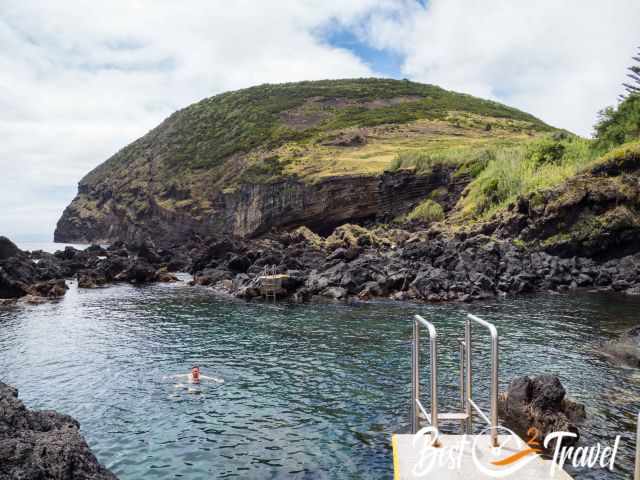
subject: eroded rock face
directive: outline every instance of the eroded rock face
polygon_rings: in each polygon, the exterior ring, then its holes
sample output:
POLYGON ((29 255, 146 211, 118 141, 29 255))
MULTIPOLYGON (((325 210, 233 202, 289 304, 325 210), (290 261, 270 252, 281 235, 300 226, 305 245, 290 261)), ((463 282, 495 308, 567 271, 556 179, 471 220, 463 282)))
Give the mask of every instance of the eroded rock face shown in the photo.
POLYGON ((140 201, 148 205, 134 221, 112 200, 108 201, 105 195, 111 198, 113 193, 86 184, 58 222, 54 237, 57 242, 89 242, 110 243, 116 240, 134 242, 144 238, 160 238, 166 241, 175 242, 191 238, 194 233, 206 237, 223 234, 249 238, 264 233, 274 228, 288 229, 303 225, 317 231, 329 232, 341 224, 369 219, 388 220, 415 207, 430 191, 443 187, 451 193, 444 202, 445 208, 451 208, 470 179, 458 176, 454 178, 452 168, 437 167, 425 175, 417 175, 409 171, 391 172, 367 176, 348 175, 328 178, 316 183, 309 183, 293 179, 264 184, 244 184, 232 192, 219 192, 213 200, 211 210, 206 212, 180 212, 164 210, 161 203, 151 196, 140 201), (101 205, 101 210, 89 213, 85 211, 84 203, 101 205))
MULTIPOLYGON (((527 438, 527 433, 533 426, 540 434, 542 440, 549 434, 561 431, 575 433, 576 437, 572 439, 565 439, 562 445, 571 445, 577 443, 579 436, 578 424, 586 417, 584 406, 567 398, 565 389, 556 375, 543 374, 535 377, 522 376, 512 380, 507 391, 499 398, 499 405, 500 417, 504 425, 511 429, 523 438, 527 438)), ((556 446, 552 443, 548 446, 552 449, 556 446)))
POLYGON ((18 390, 0 382, 0 479, 11 479, 36 480, 44 479, 59 480, 117 480, 116 476, 100 464, 92 453, 79 431, 79 423, 71 417, 52 411, 29 411, 18 398, 18 390))

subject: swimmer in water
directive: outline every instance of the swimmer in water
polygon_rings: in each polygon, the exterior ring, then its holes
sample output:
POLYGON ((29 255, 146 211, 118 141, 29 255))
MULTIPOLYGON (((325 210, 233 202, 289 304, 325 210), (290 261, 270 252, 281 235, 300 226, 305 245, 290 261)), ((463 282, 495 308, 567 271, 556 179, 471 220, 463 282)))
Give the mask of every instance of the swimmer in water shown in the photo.
POLYGON ((202 380, 206 380, 211 381, 218 383, 224 383, 224 380, 219 378, 206 376, 201 374, 199 366, 192 366, 191 373, 187 374, 180 375, 176 375, 177 378, 184 377, 188 378, 188 382, 192 384, 200 384, 202 380))

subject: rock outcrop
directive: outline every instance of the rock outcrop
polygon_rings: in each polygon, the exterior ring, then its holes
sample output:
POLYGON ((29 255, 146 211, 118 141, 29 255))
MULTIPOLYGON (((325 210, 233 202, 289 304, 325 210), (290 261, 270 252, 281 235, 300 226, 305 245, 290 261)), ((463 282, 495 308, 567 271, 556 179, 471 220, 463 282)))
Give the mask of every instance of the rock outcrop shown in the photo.
POLYGON ((638 178, 640 171, 640 149, 636 145, 612 151, 587 171, 571 178, 554 188, 519 198, 506 212, 501 212, 484 228, 484 232, 503 238, 513 239, 518 238, 536 248, 561 257, 581 256, 603 260, 622 257, 640 252, 640 185, 638 178))
POLYGON ((52 411, 31 411, 18 398, 18 390, 0 382, 0 479, 38 480, 42 479, 61 480, 117 480, 117 477, 98 462, 79 431, 79 423, 71 417, 52 411))
POLYGON ((282 294, 297 301, 330 299, 334 300, 384 298, 435 302, 452 301, 470 301, 540 291, 565 292, 580 289, 612 290, 631 293, 640 287, 640 254, 600 262, 584 257, 561 258, 542 251, 530 250, 507 240, 501 240, 480 234, 451 236, 434 231, 412 233, 399 229, 369 229, 354 225, 343 225, 325 239, 303 228, 294 231, 253 240, 213 240, 194 250, 191 270, 196 284, 211 286, 220 291, 244 298, 259 297, 259 276, 267 266, 296 280, 286 284, 282 294))
POLYGON ((315 231, 329 233, 336 227, 345 223, 368 221, 389 221, 399 214, 411 210, 430 192, 440 188, 448 191, 447 204, 452 207, 468 181, 468 177, 455 177, 452 168, 439 167, 426 174, 417 174, 411 171, 387 172, 380 175, 347 175, 327 178, 315 183, 291 179, 262 184, 241 184, 236 190, 218 192, 212 200, 212 210, 203 216, 191 216, 165 209, 151 197, 147 199, 149 208, 134 221, 116 202, 104 202, 105 192, 91 185, 82 186, 82 201, 72 203, 64 212, 56 228, 55 240, 61 242, 75 241, 109 243, 114 240, 137 241, 150 238, 160 239, 166 243, 177 242, 190 238, 195 234, 206 237, 224 234, 241 237, 253 237, 275 229, 288 229, 303 225, 315 231), (104 203, 99 215, 82 215, 80 203, 104 203))
POLYGON ((35 263, 26 252, 22 251, 7 238, 0 236, 0 299, 14 299, 28 296, 35 299, 50 298, 57 298, 64 295, 67 289, 60 270, 46 262, 42 263, 35 263))
POLYGON ((189 263, 188 250, 184 245, 166 249, 159 249, 151 241, 127 244, 118 241, 106 249, 94 244, 85 250, 78 250, 72 247, 68 247, 63 251, 58 251, 52 256, 45 254, 63 272, 66 277, 76 276, 79 288, 94 288, 107 285, 115 282, 124 282, 139 285, 157 282, 168 282, 178 280, 172 272, 180 270, 186 270, 189 263))
MULTIPOLYGON (((502 423, 523 438, 527 438, 527 433, 531 428, 535 428, 540 436, 537 440, 542 441, 549 433, 562 431, 576 434, 575 438, 564 440, 563 445, 572 445, 578 442, 579 438, 578 424, 587 417, 584 406, 567 398, 565 389, 556 375, 543 374, 535 377, 519 377, 512 380, 507 391, 499 398, 499 412, 502 423)), ((555 442, 548 445, 552 450, 555 446, 555 442)))
MULTIPOLYGON (((177 280, 172 272, 187 271, 193 275, 193 284, 210 287, 217 292, 246 299, 260 298, 260 277, 266 269, 288 276, 279 295, 295 301, 322 301, 367 300, 375 298, 435 302, 457 301, 466 302, 534 292, 567 292, 581 289, 619 292, 629 294, 640 292, 640 253, 604 260, 578 256, 562 257, 509 240, 477 233, 458 232, 453 234, 434 229, 412 231, 396 227, 365 227, 345 223, 324 238, 305 227, 289 231, 270 233, 254 239, 225 236, 198 238, 161 248, 149 241, 134 243, 117 242, 107 248, 93 246, 83 251, 69 247, 52 255, 42 252, 33 253, 39 263, 17 263, 41 281, 21 291, 50 297, 63 286, 57 278, 77 277, 79 288, 94 288, 117 282, 143 284, 177 280)), ((7 289, 14 284, 5 282, 7 289)))

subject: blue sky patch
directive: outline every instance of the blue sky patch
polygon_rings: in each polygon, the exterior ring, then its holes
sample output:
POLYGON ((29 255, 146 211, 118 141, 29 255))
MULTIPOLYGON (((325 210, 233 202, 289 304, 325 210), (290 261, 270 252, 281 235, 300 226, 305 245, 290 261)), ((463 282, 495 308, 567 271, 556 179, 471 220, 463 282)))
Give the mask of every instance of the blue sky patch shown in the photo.
POLYGON ((375 72, 385 77, 396 78, 402 78, 401 68, 403 61, 402 56, 394 52, 387 50, 380 50, 372 47, 357 37, 354 32, 345 28, 333 29, 323 32, 323 37, 326 42, 332 46, 348 50, 363 60, 375 72))

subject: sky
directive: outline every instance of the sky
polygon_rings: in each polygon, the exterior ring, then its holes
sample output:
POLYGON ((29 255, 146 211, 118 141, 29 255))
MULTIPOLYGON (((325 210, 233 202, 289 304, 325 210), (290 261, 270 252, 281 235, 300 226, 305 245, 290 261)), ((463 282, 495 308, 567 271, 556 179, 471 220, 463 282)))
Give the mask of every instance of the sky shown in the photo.
POLYGON ((632 55, 639 44, 640 3, 636 0, 535 0, 279 0, 261 1, 183 0, 132 0, 43 2, 34 0, 0 0, 0 234, 19 240, 51 241, 57 219, 76 193, 78 179, 126 145, 147 132, 174 111, 200 99, 219 93, 257 84, 316 79, 380 76, 415 80, 503 102, 538 116, 548 123, 589 137, 599 109, 615 104, 632 55))

